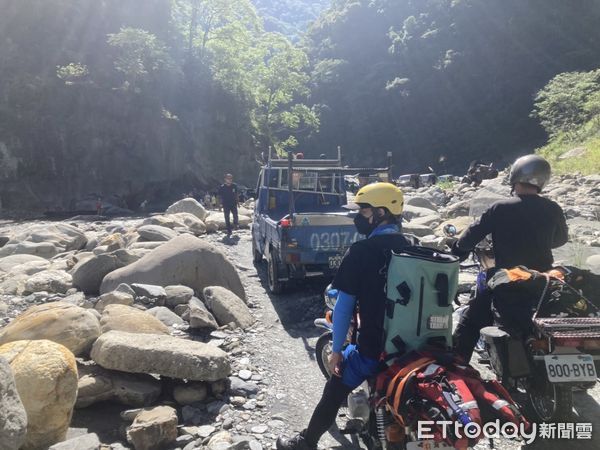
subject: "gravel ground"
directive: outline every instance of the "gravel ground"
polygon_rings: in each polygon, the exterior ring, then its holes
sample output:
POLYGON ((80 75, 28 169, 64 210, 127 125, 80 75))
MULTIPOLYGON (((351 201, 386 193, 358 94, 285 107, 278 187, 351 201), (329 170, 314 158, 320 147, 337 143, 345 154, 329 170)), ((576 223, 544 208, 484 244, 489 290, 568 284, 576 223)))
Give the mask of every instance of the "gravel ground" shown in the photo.
MULTIPOLYGON (((270 386, 267 396, 267 403, 271 416, 286 423, 285 433, 291 434, 305 427, 318 400, 324 384, 324 379, 319 370, 314 357, 314 346, 320 332, 311 322, 322 314, 324 309, 321 293, 326 284, 326 280, 316 280, 293 287, 281 296, 269 296, 266 286, 266 266, 264 262, 255 267, 252 262, 250 232, 239 231, 235 240, 228 241, 217 234, 207 237, 223 250, 232 261, 236 261, 249 297, 257 306, 255 311, 264 328, 264 332, 251 334, 247 340, 246 346, 254 354, 253 363, 264 368, 270 376, 270 386)), ((539 439, 527 448, 548 450, 563 449, 595 450, 600 449, 600 427, 600 388, 597 384, 594 389, 584 392, 577 392, 574 396, 575 409, 572 422, 593 423, 592 440, 557 440, 539 439)), ((339 449, 361 448, 356 437, 341 435, 336 429, 324 436, 320 443, 322 448, 339 449)), ((493 448, 505 450, 522 448, 520 443, 504 439, 495 439, 493 448)), ((485 366, 473 363, 486 376, 492 376, 485 366)), ((487 441, 476 445, 477 450, 491 448, 487 441)), ((343 409, 338 420, 338 428, 344 428, 343 409)))

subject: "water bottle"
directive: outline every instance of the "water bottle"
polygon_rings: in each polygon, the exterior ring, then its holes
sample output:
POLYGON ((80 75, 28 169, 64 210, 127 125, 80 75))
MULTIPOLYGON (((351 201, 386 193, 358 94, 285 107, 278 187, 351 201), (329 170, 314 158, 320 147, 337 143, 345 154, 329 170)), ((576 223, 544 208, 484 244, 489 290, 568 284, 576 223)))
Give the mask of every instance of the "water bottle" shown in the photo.
POLYGON ((358 388, 349 394, 348 398, 348 402, 349 418, 354 419, 358 419, 364 422, 368 422, 370 414, 370 410, 367 393, 362 388, 358 388))

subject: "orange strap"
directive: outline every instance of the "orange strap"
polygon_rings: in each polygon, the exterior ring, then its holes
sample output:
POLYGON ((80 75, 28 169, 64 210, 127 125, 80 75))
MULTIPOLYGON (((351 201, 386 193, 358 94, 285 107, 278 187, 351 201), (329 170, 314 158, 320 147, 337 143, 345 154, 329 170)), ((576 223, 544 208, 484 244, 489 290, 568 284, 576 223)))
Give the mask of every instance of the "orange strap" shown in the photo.
POLYGON ((407 383, 419 370, 435 361, 434 359, 426 357, 421 357, 401 369, 390 382, 386 393, 387 401, 393 416, 399 421, 401 425, 404 425, 404 421, 402 417, 398 412, 401 405, 401 400, 403 391, 407 383), (396 390, 394 394, 394 386, 397 386, 396 390))

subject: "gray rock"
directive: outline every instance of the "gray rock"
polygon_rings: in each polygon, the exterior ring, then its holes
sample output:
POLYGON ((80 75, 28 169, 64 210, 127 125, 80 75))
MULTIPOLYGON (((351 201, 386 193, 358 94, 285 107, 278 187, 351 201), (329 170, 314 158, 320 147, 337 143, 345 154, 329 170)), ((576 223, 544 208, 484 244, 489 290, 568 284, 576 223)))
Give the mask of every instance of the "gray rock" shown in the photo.
POLYGON ((82 306, 87 303, 86 302, 85 294, 82 292, 76 292, 72 294, 69 295, 69 292, 67 292, 68 295, 61 300, 64 303, 69 303, 78 306, 82 306))
POLYGON ((26 340, 36 340, 47 339, 62 345, 69 349, 73 354, 79 355, 87 352, 100 333, 100 325, 95 315, 88 310, 71 304, 60 302, 50 302, 44 304, 33 306, 27 310, 8 325, 0 330, 0 345, 10 342, 26 340))
POLYGON ((143 225, 137 229, 137 231, 143 241, 148 241, 152 242, 159 241, 167 241, 176 237, 177 233, 171 229, 157 225, 143 225))
POLYGON ((177 426, 178 422, 176 410, 167 406, 160 406, 149 410, 143 411, 137 415, 132 425, 127 430, 127 440, 133 444, 135 450, 154 450, 160 448, 167 447, 177 439, 177 426))
POLYGON ((205 299, 205 304, 212 313, 220 325, 224 325, 232 323, 243 329, 250 327, 255 321, 248 307, 243 300, 227 289, 220 286, 210 286, 203 289, 203 295, 205 299))
POLYGON ((204 402, 208 396, 208 388, 205 382, 190 382, 183 385, 176 385, 173 391, 173 395, 178 404, 183 405, 187 405, 204 402))
POLYGON ((88 433, 50 446, 48 450, 100 450, 100 442, 98 436, 94 433, 88 433))
POLYGON ((146 312, 136 308, 124 305, 114 304, 105 307, 100 321, 101 331, 105 333, 112 330, 134 333, 141 333, 160 334, 169 335, 169 329, 159 320, 146 312))
POLYGON ((26 254, 38 256, 48 259, 60 253, 56 246, 51 243, 44 242, 40 243, 28 242, 22 242, 20 243, 9 243, 0 249, 0 257, 2 257, 17 254, 26 254))
POLYGON ((410 197, 405 200, 405 205, 429 209, 435 211, 437 211, 437 206, 435 205, 429 200, 423 197, 410 197))
POLYGON ((185 305, 176 305, 174 308, 174 312, 180 317, 189 322, 190 318, 189 307, 186 303, 185 305))
POLYGON ((208 214, 206 210, 199 202, 192 198, 186 198, 176 202, 167 208, 166 213, 169 214, 184 213, 188 213, 193 215, 204 221, 208 214))
POLYGON ((119 283, 142 283, 157 284, 163 286, 178 284, 186 285, 198 292, 202 292, 205 287, 217 285, 227 288, 243 299, 246 299, 245 291, 237 271, 221 252, 209 243, 190 235, 181 235, 160 246, 134 263, 110 273, 104 278, 101 288, 102 293, 112 291, 119 283))
POLYGON ((455 203, 448 207, 446 212, 449 218, 453 218, 463 216, 468 216, 471 202, 470 200, 459 201, 459 202, 455 203))
POLYGON ((247 397, 251 395, 257 394, 259 392, 259 388, 256 384, 244 381, 237 377, 229 377, 230 385, 230 391, 232 395, 241 395, 247 397))
POLYGON ((30 293, 45 291, 51 293, 66 293, 66 291, 72 287, 73 283, 71 275, 66 272, 59 270, 49 270, 45 271, 39 272, 29 277, 25 284, 24 294, 26 295, 30 293))
POLYGON ((161 321, 165 326, 182 325, 185 323, 183 319, 173 312, 168 308, 163 306, 159 306, 147 310, 146 312, 161 321))
POLYGON ((200 424, 203 418, 202 412, 200 409, 187 405, 181 409, 182 418, 185 424, 200 424))
POLYGON ((205 425, 198 427, 197 434, 197 435, 203 438, 206 438, 213 434, 216 430, 215 426, 209 425, 205 425))
POLYGON ((435 227, 441 222, 441 218, 439 214, 432 214, 430 215, 421 217, 413 218, 410 222, 411 225, 421 225, 425 226, 430 227, 430 228, 435 227))
POLYGON ((97 294, 103 279, 107 274, 123 266, 123 265, 116 256, 108 254, 101 254, 82 261, 76 264, 73 268, 71 272, 73 279, 73 285, 77 287, 87 294, 97 294))
POLYGON ((94 308, 101 313, 107 306, 114 304, 119 304, 128 306, 132 306, 134 302, 134 299, 132 295, 124 292, 116 291, 111 292, 107 293, 100 296, 94 308))
POLYGON ((230 372, 230 364, 225 352, 213 346, 198 342, 185 340, 169 336, 149 334, 138 334, 115 331, 111 331, 100 336, 95 342, 91 353, 92 359, 105 368, 135 373, 154 373, 174 378, 203 381, 214 381, 227 377, 230 372))
POLYGON ((183 450, 198 450, 202 448, 202 443, 203 439, 201 438, 191 442, 184 447, 183 450))
POLYGON ((195 439, 193 435, 186 434, 186 435, 179 435, 175 441, 175 445, 179 448, 188 444, 194 441, 195 439))
POLYGON ((135 297, 135 292, 129 285, 125 283, 120 283, 115 289, 115 291, 120 292, 128 293, 129 294, 133 297, 135 297))
POLYGON ((243 369, 239 371, 238 376, 241 379, 245 381, 249 380, 252 376, 252 372, 251 371, 246 369, 243 369))
POLYGON ((26 263, 30 262, 47 263, 47 260, 41 257, 35 255, 27 254, 14 254, 16 255, 7 256, 0 259, 0 272, 8 272, 14 267, 26 263))
POLYGON ((16 450, 20 448, 25 439, 27 428, 27 415, 16 388, 15 382, 11 368, 8 362, 5 358, 0 356, 0 441, 2 449, 11 450, 16 450))
POLYGON ((50 258, 59 253, 74 250, 79 250, 85 247, 87 240, 85 234, 76 227, 65 223, 42 224, 36 223, 11 236, 10 240, 4 247, 0 248, 0 256, 7 256, 13 254, 32 254, 47 258, 50 258))
POLYGON ((200 299, 193 297, 190 301, 188 311, 182 317, 183 319, 189 321, 191 329, 206 329, 213 330, 218 328, 218 324, 215 318, 200 299))
POLYGON ((183 304, 187 304, 194 295, 194 290, 186 286, 180 285, 175 285, 173 286, 166 286, 164 289, 166 293, 166 300, 165 304, 169 307, 173 308, 178 305, 183 304))
POLYGON ((181 232, 190 232, 197 236, 205 234, 207 230, 205 223, 195 215, 188 213, 178 213, 171 215, 181 221, 186 226, 181 232))
POLYGON ((161 286, 149 284, 132 283, 131 287, 134 291, 137 297, 144 297, 160 301, 160 303, 164 303, 167 296, 165 289, 161 286))
POLYGON ((426 236, 429 235, 434 234, 431 228, 427 226, 414 224, 411 222, 404 222, 402 225, 402 232, 412 234, 418 237, 426 236))
POLYGON ((144 374, 131 374, 107 370, 95 365, 90 366, 79 366, 79 372, 78 393, 77 397, 76 408, 84 408, 102 401, 111 401, 130 406, 148 406, 155 402, 163 390, 161 384, 155 377, 144 374))
POLYGON ((413 218, 422 217, 428 216, 432 214, 432 210, 429 208, 424 208, 415 206, 405 205, 402 214, 403 217, 408 220, 412 220, 413 218))
POLYGON ((163 245, 166 241, 156 241, 152 242, 136 242, 130 245, 128 249, 140 251, 141 250, 152 250, 157 248, 163 245))
POLYGON ((598 255, 593 255, 587 258, 586 260, 586 264, 589 268, 590 270, 596 274, 600 275, 600 254, 598 255))
POLYGON ((223 379, 212 382, 210 385, 210 389, 212 393, 214 396, 218 396, 224 394, 227 390, 228 380, 226 379, 223 379))

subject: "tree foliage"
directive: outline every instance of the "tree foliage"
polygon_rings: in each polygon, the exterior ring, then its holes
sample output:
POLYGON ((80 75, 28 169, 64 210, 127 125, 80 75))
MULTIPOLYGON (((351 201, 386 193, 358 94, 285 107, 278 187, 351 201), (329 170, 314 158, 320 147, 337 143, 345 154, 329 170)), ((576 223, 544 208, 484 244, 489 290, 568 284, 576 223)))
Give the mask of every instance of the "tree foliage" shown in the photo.
POLYGON ((320 18, 312 28, 306 44, 313 69, 312 100, 322 105, 320 138, 308 143, 317 154, 341 144, 351 161, 369 164, 381 164, 387 151, 393 151, 397 171, 405 172, 423 170, 432 163, 439 172, 464 170, 466 162, 475 158, 508 163, 514 156, 541 145, 545 137, 536 119, 530 117, 536 92, 558 73, 593 69, 600 64, 600 3, 592 0, 565 2, 558 0, 429 0, 410 1, 382 0, 335 0, 330 10, 320 18))
POLYGON ((594 70, 589 72, 570 72, 557 75, 536 95, 533 116, 539 118, 540 122, 550 137, 555 137, 561 133, 569 133, 575 131, 594 117, 600 115, 600 70, 594 70))
POLYGON ((293 47, 284 36, 266 32, 250 0, 49 0, 4 0, 0 22, 0 139, 0 155, 4 185, 0 195, 4 207, 25 204, 53 207, 90 192, 125 195, 131 208, 142 200, 165 201, 186 189, 213 186, 225 171, 235 173, 242 182, 253 183, 255 154, 271 144, 281 149, 294 145, 290 136, 309 132, 318 126, 318 117, 305 103, 308 92, 307 58, 303 50, 293 47))

